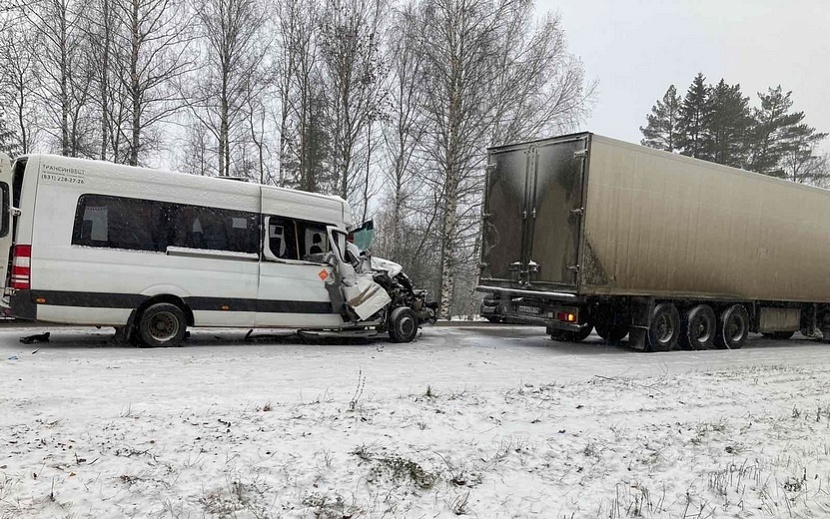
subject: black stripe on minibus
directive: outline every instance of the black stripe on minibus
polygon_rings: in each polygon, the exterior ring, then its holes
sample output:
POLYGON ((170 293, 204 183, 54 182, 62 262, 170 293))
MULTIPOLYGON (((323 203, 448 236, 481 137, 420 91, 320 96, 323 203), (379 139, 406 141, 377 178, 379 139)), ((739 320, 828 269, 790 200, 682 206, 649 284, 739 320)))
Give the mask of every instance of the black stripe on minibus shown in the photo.
POLYGON ((37 303, 40 300, 45 300, 44 304, 59 306, 71 306, 101 308, 135 308, 148 299, 147 296, 134 294, 112 293, 86 292, 64 291, 55 291, 33 290, 31 294, 32 300, 37 303))
POLYGON ((331 302, 297 301, 261 300, 257 300, 257 311, 263 313, 291 313, 314 314, 330 314, 334 312, 331 302))
MULTIPOLYGON (((224 311, 247 312, 280 313, 330 314, 334 312, 330 302, 299 301, 283 300, 266 300, 239 298, 200 297, 185 297, 184 300, 193 311, 224 311)), ((95 308, 111 308, 128 309, 137 308, 150 297, 136 294, 37 290, 31 292, 31 300, 36 303, 42 299, 42 304, 58 306, 71 306, 95 308)))
POLYGON ((330 302, 248 299, 205 297, 184 298, 192 310, 217 310, 259 312, 266 313, 296 313, 329 314, 334 312, 330 302))

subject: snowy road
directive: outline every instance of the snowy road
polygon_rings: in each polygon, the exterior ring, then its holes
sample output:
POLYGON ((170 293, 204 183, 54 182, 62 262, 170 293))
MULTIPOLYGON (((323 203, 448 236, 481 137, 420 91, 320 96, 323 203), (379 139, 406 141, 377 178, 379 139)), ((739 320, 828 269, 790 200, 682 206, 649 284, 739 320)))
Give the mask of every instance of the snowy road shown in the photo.
POLYGON ((830 345, 801 340, 775 341, 756 336, 742 350, 645 354, 605 345, 594 335, 581 345, 551 342, 540 328, 484 325, 427 328, 415 343, 401 345, 381 341, 342 345, 302 343, 290 334, 244 342, 244 331, 198 330, 182 348, 142 349, 112 342, 110 330, 52 327, 50 343, 23 345, 17 339, 48 327, 0 329, 0 518, 213 517, 268 518, 483 517, 821 517, 830 515, 830 345))
POLYGON ((429 385, 447 389, 515 387, 525 382, 575 382, 588 380, 597 375, 608 377, 649 377, 744 367, 777 365, 830 366, 830 345, 801 340, 775 341, 754 335, 744 349, 735 351, 715 350, 696 352, 639 353, 604 344, 595 334, 581 344, 556 343, 546 337, 542 328, 530 327, 483 325, 479 326, 425 328, 416 343, 395 345, 382 340, 352 345, 299 344, 295 337, 265 338, 255 343, 243 342, 244 330, 197 330, 184 348, 144 349, 111 342, 111 329, 54 328, 48 344, 22 345, 19 336, 45 331, 49 328, 15 329, 0 332, 1 388, 4 394, 27 395, 36 390, 38 406, 85 406, 118 407, 127 402, 138 404, 151 401, 158 405, 185 406, 218 403, 229 393, 253 402, 265 401, 296 402, 310 401, 324 393, 339 397, 353 393, 360 372, 366 380, 365 393, 418 393, 429 385), (8 361, 14 355, 20 360, 8 361))

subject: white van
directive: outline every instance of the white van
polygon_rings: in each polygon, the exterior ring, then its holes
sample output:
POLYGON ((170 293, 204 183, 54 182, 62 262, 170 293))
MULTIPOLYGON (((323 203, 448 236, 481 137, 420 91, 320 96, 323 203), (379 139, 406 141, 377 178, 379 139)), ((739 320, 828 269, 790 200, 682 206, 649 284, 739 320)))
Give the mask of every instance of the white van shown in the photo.
POLYGON ((0 235, 0 279, 6 280, 4 301, 16 318, 49 322, 109 326, 123 330, 126 336, 149 346, 172 346, 183 340, 187 326, 226 327, 286 327, 298 329, 335 330, 388 329, 392 341, 412 341, 421 323, 434 319, 434 305, 426 305, 425 293, 414 290, 396 265, 372 260, 346 240, 352 223, 349 205, 339 198, 267 186, 49 155, 28 155, 11 162, 0 155, 0 197, 2 204, 0 235))

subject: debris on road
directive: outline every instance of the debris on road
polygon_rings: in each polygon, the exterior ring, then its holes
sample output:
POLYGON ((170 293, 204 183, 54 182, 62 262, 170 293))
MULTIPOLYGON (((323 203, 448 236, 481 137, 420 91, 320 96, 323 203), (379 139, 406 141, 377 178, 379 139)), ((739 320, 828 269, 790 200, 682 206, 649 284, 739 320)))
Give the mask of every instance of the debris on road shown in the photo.
POLYGON ((24 344, 30 344, 36 342, 49 342, 50 338, 51 332, 45 332, 45 333, 26 336, 20 338, 20 342, 24 344))

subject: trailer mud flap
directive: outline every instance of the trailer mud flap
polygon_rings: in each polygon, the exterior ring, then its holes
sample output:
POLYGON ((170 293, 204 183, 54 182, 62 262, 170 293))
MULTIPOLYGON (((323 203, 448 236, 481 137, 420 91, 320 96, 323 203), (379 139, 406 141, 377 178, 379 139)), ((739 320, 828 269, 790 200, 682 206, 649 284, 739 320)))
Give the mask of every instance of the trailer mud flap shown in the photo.
POLYGON ((653 298, 636 297, 631 299, 630 304, 631 320, 629 332, 629 347, 636 350, 647 351, 648 332, 650 325, 650 319, 655 303, 653 298))

